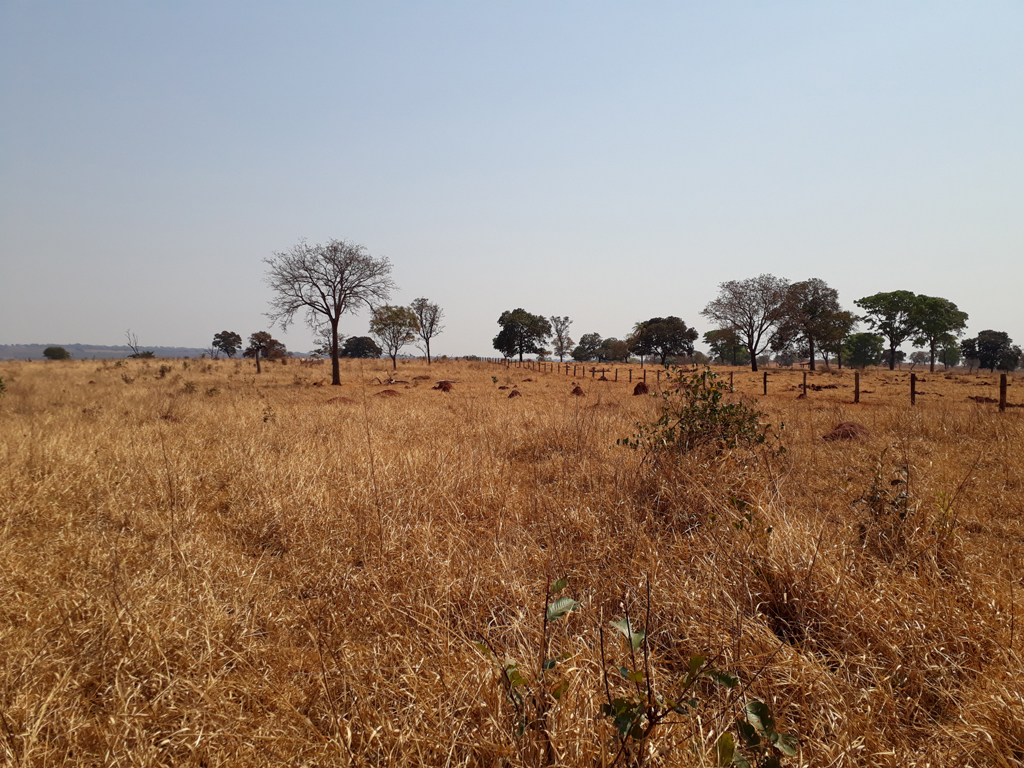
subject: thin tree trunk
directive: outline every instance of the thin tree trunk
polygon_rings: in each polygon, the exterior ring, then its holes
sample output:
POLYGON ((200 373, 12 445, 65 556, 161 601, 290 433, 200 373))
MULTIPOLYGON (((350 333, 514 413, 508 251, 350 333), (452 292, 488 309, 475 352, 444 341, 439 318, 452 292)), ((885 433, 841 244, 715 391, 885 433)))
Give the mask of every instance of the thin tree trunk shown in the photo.
POLYGON ((808 340, 810 352, 810 358, 809 367, 811 371, 816 371, 815 362, 815 351, 813 337, 808 336, 808 340))
POLYGON ((935 373, 935 359, 936 355, 935 344, 934 341, 930 346, 930 373, 935 373))
POLYGON ((896 354, 896 350, 895 346, 891 346, 890 351, 890 360, 889 362, 891 371, 895 370, 896 354))
POLYGON ((426 351, 428 366, 432 365, 431 364, 431 357, 429 339, 428 337, 425 341, 426 351))
POLYGON ((332 385, 340 385, 340 369, 338 343, 338 335, 337 331, 338 325, 338 318, 334 318, 331 323, 332 333, 331 351, 332 363, 332 385))
POLYGON ((748 351, 750 355, 752 368, 752 372, 758 372, 758 366, 756 356, 753 348, 748 344, 748 351))

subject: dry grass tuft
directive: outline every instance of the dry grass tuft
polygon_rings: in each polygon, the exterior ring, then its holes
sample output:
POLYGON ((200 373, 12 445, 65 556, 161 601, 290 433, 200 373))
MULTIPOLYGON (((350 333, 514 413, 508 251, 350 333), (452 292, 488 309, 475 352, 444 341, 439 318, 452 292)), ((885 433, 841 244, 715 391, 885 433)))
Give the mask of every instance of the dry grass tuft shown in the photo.
MULTIPOLYGON (((769 701, 781 728, 800 735, 799 766, 1018 765, 1024 762, 1024 693, 1017 614, 1024 535, 1024 414, 965 399, 996 390, 993 376, 928 377, 933 395, 910 407, 905 373, 866 372, 861 406, 852 405, 852 375, 835 371, 810 378, 829 383, 798 402, 790 390, 800 373, 772 372, 772 395, 759 398, 760 376, 735 371, 736 397, 758 402, 772 424, 785 423, 783 457, 645 456, 615 445, 656 414, 657 398, 633 398, 626 376, 601 385, 600 408, 566 396, 567 376, 535 373, 529 396, 512 405, 490 377, 512 384, 513 373, 485 363, 400 363, 401 377, 459 380, 459 387, 440 399, 425 387, 377 392, 371 363, 344 361, 342 384, 324 401, 321 374, 271 365, 258 377, 247 361, 191 362, 191 388, 156 362, 0 363, 7 390, 0 411, 0 765, 533 765, 545 759, 566 767, 610 764, 611 725, 600 713, 604 692, 598 627, 626 611, 643 616, 649 579, 652 667, 660 691, 676 686, 692 653, 707 653, 740 678, 744 695, 769 701), (479 639, 530 671, 539 663, 545 585, 565 573, 579 608, 552 628, 569 689, 546 717, 547 742, 516 734, 512 705, 479 639), (855 420, 869 431, 857 440, 822 442, 833 425, 855 420), (388 391, 404 402, 382 403, 388 391)), ((700 714, 658 726, 647 764, 711 766, 710 746, 740 707, 739 697, 706 689, 700 714)))

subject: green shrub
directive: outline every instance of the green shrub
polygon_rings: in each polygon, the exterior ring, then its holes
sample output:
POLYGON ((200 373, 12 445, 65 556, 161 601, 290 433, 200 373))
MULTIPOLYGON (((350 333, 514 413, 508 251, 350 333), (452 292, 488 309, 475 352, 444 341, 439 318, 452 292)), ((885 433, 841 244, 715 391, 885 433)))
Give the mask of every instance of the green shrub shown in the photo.
POLYGON ((49 360, 66 360, 71 358, 71 353, 62 347, 56 346, 51 346, 44 349, 43 354, 44 357, 49 360))
MULTIPOLYGON (((677 369, 671 374, 667 386, 659 395, 663 399, 661 416, 654 423, 637 423, 638 432, 630 438, 619 439, 619 444, 650 453, 670 451, 687 453, 698 450, 706 450, 719 454, 739 448, 753 449, 767 444, 771 425, 761 421, 765 414, 738 400, 730 402, 725 399, 730 389, 712 370, 706 369, 690 374, 677 369)), ((772 450, 782 451, 781 447, 772 450)))

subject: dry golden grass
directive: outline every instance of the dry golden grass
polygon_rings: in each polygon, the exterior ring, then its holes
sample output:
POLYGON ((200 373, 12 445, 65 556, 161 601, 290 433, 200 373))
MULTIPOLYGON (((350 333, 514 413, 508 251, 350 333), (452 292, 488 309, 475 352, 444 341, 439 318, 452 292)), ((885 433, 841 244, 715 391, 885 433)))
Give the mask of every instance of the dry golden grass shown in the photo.
MULTIPOLYGON (((1024 760, 1024 702, 1016 609, 1024 527, 1024 412, 968 402, 968 395, 996 396, 995 376, 924 374, 917 408, 909 407, 907 374, 872 371, 862 379, 863 404, 850 405, 852 373, 811 375, 811 383, 840 385, 797 400, 799 373, 773 371, 770 395, 759 401, 774 423, 784 422, 785 456, 757 464, 691 459, 652 461, 615 443, 655 415, 656 397, 633 398, 622 366, 618 383, 476 363, 402 363, 396 397, 376 397, 383 363, 348 363, 342 387, 326 387, 328 369, 268 364, 258 378, 248 361, 0 363, 8 393, 0 403, 0 759, 7 765, 531 765, 545 756, 533 730, 520 739, 494 665, 475 646, 480 639, 527 666, 537 664, 546 583, 566 573, 580 608, 553 627, 552 647, 567 653, 568 692, 548 716, 552 755, 560 766, 610 763, 597 629, 628 607, 635 617, 645 611, 644 583, 650 580, 654 680, 666 692, 683 673, 690 653, 708 653, 772 706, 781 728, 799 734, 801 766, 1020 765, 1024 760), (910 470, 908 520, 853 504, 875 483, 886 492, 902 463, 910 470), (826 444, 820 437, 846 419, 864 423, 870 438, 826 444), (430 389, 437 378, 457 381, 449 393, 430 389), (755 518, 742 525, 739 499, 755 518)), ((650 746, 652 765, 710 765, 712 742, 737 714, 738 695, 706 689, 697 715, 658 727, 650 746)), ((736 386, 746 397, 760 392, 761 375, 736 372, 736 386)))

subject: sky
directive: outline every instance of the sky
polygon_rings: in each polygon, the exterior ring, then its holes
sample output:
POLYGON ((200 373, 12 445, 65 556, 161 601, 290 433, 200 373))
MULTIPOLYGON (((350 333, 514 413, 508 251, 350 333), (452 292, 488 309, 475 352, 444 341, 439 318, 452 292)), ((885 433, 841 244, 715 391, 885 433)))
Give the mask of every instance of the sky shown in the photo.
MULTIPOLYGON (((445 309, 445 331, 431 345, 435 355, 490 355, 500 312, 515 308, 573 319, 570 335, 625 336, 638 320, 674 314, 703 333, 711 327, 699 314, 723 282, 769 273, 792 280, 824 278, 849 310, 860 296, 899 289, 948 298, 969 314, 968 334, 993 327, 1024 343, 1024 44, 1024 3, 1010 2, 507 2, 59 2, 0 0, 0 343, 122 343, 129 327, 143 346, 209 346, 214 332, 270 330, 296 352, 312 349, 313 334, 299 316, 289 329, 269 328, 264 260, 300 241, 349 240, 392 262, 398 305, 425 296, 445 309)), ((342 318, 342 333, 365 336, 369 319, 366 312, 342 318)))

